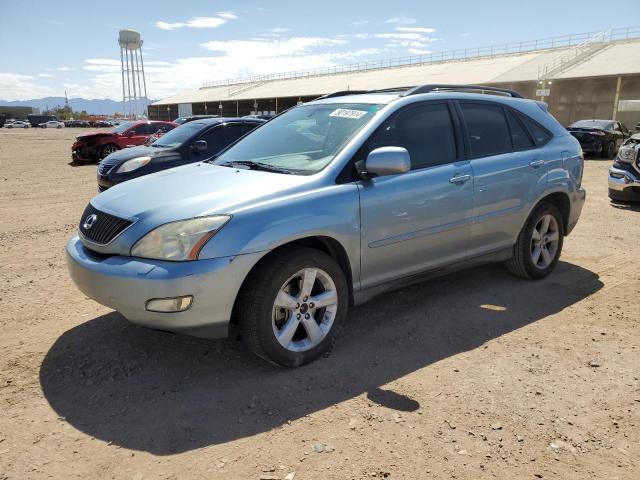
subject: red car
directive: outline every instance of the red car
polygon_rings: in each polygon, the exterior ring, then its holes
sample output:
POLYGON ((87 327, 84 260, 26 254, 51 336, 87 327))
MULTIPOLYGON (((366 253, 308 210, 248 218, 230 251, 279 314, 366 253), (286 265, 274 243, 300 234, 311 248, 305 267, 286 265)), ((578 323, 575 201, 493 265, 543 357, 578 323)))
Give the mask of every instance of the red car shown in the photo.
POLYGON ((75 142, 72 146, 72 160, 76 162, 97 161, 118 150, 132 146, 143 145, 151 135, 160 136, 178 126, 179 125, 173 122, 140 120, 138 121, 126 122, 116 127, 109 131, 102 131, 89 133, 78 136, 75 142))

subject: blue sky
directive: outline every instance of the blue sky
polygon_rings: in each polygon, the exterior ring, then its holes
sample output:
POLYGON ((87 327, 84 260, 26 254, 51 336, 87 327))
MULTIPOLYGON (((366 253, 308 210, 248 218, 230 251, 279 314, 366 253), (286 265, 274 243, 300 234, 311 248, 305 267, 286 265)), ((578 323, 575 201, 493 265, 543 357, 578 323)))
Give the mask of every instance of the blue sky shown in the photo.
MULTIPOLYGON (((110 0, 105 2, 61 0, 43 2, 0 0, 0 99, 11 100, 63 95, 66 89, 71 97, 119 99, 121 95, 119 50, 116 37, 120 28, 132 28, 141 31, 149 96, 155 99, 200 86, 203 82, 225 78, 320 67, 540 38, 627 26, 638 22, 621 14, 602 15, 602 1, 582 1, 578 7, 572 2, 546 1, 526 2, 483 2, 460 0, 455 2, 401 1, 278 1, 155 0, 151 2, 110 0)), ((630 13, 640 5, 640 0, 620 4, 630 13)))

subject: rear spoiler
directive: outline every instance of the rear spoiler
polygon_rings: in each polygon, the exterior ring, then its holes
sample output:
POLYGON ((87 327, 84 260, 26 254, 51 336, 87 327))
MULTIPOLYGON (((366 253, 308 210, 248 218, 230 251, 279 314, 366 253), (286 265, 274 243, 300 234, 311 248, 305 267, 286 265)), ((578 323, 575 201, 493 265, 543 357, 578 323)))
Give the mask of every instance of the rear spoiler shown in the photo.
POLYGON ((536 100, 535 102, 545 113, 549 113, 548 106, 548 104, 542 101, 536 100))

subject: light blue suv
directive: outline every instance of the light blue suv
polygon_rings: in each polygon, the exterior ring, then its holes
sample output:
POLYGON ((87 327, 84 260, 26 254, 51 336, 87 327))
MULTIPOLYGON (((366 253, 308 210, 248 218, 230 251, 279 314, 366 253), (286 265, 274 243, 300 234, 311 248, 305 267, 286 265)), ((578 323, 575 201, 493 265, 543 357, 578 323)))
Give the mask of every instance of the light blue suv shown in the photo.
POLYGON ((231 323, 237 324, 247 346, 258 355, 279 365, 300 366, 329 351, 346 319, 349 306, 362 303, 376 294, 436 275, 488 261, 504 261, 511 272, 528 279, 547 277, 557 264, 565 237, 576 225, 586 196, 581 184, 583 160, 580 144, 547 112, 545 104, 523 98, 515 91, 479 86, 427 85, 413 88, 371 92, 338 92, 292 109, 271 120, 208 161, 164 171, 116 186, 92 199, 81 218, 78 233, 66 245, 70 275, 82 292, 139 325, 210 338, 226 336, 231 323))

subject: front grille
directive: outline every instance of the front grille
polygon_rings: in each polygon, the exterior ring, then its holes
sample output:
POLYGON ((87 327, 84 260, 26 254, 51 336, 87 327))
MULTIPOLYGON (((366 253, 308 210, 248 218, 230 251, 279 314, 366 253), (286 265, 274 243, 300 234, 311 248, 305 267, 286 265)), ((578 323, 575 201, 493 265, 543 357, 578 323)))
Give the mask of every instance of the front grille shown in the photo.
POLYGON ((115 165, 111 165, 107 164, 101 162, 98 167, 98 174, 103 176, 107 175, 114 166, 115 165))
POLYGON ((101 211, 97 209, 90 204, 88 204, 80 220, 79 226, 79 230, 83 237, 96 244, 102 245, 106 245, 129 226, 134 222, 114 216, 101 211), (89 217, 94 216, 92 222, 88 222, 89 217), (85 228, 86 224, 89 228, 85 228))

